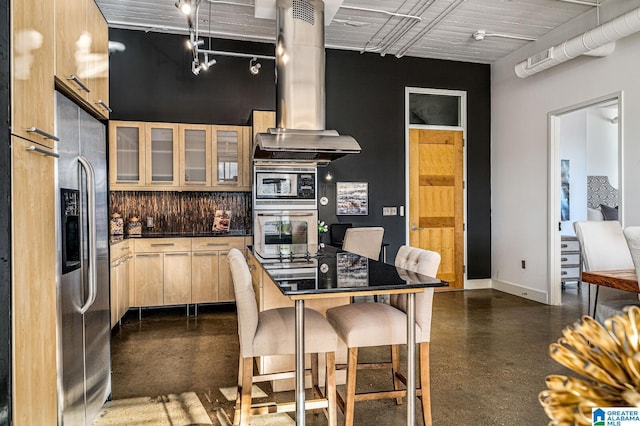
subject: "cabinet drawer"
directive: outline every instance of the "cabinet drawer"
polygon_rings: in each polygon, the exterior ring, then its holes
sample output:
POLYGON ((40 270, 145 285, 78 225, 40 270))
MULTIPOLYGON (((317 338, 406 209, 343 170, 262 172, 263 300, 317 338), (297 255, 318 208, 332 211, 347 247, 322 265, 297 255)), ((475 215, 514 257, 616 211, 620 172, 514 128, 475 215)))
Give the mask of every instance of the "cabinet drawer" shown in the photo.
POLYGON ((124 240, 114 244, 110 246, 110 257, 112 261, 117 260, 123 257, 127 256, 131 254, 132 244, 131 240, 124 240))
POLYGON ((145 239, 135 240, 135 244, 134 246, 136 253, 151 252, 174 252, 181 251, 179 252, 191 251, 191 238, 153 238, 151 239, 145 239))
POLYGON ((562 253, 561 256, 561 266, 572 265, 579 265, 580 263, 580 255, 577 253, 562 253))
POLYGON ((200 238, 192 238, 192 251, 227 251, 232 248, 236 248, 242 251, 245 249, 244 237, 204 237, 200 238))
POLYGON ((579 251, 580 249, 579 242, 576 240, 562 240, 561 243, 561 250, 562 252, 569 251, 569 252, 574 251, 579 251))
POLYGON ((579 266, 574 266, 576 267, 561 268, 560 274, 561 276, 561 280, 574 279, 580 279, 580 270, 579 266))

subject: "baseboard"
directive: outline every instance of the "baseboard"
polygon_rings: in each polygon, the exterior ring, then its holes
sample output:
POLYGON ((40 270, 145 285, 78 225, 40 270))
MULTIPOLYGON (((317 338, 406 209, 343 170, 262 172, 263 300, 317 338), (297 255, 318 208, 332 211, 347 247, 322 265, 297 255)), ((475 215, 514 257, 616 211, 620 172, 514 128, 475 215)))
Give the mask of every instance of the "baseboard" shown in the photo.
POLYGON ((466 280, 464 284, 464 289, 466 290, 483 289, 488 289, 492 288, 492 280, 490 279, 476 279, 472 280, 466 280))
POLYGON ((533 289, 524 287, 520 285, 505 282, 494 279, 492 281, 492 288, 500 291, 544 304, 548 304, 548 293, 533 289))

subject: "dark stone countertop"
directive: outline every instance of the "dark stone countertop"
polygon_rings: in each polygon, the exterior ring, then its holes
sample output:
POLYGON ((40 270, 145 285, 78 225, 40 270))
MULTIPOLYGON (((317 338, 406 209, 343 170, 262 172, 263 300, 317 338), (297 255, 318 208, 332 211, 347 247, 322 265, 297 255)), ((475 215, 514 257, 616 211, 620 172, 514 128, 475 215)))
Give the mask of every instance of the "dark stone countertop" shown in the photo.
POLYGON ((144 233, 138 236, 137 235, 133 236, 126 235, 122 236, 110 236, 110 244, 112 245, 128 239, 153 238, 186 238, 209 237, 245 237, 253 235, 243 230, 232 230, 228 232, 192 232, 170 233, 144 233))

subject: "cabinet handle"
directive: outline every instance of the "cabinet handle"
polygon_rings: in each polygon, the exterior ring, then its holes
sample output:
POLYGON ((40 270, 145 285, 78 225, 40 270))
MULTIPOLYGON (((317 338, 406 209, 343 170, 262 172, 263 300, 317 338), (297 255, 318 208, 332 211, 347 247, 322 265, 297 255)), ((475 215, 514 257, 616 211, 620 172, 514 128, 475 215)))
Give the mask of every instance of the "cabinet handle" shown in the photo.
POLYGON ((46 156, 50 156, 52 157, 59 158, 59 154, 52 152, 46 150, 33 145, 26 148, 24 148, 28 151, 37 152, 42 154, 46 156))
POLYGON ((100 106, 104 109, 110 113, 114 112, 113 111, 104 101, 100 100, 99 100, 95 102, 95 103, 100 106))
POLYGON ((230 244, 226 243, 207 243, 207 246, 227 246, 230 244))
POLYGON ((230 252, 228 251, 222 251, 221 250, 220 255, 226 255, 230 252))
POLYGON ((252 264, 248 264, 248 267, 249 271, 252 271, 256 269, 255 265, 252 264))
POLYGON ((569 273, 566 271, 561 271, 561 275, 566 275, 569 273))
POLYGON ((213 253, 203 253, 197 252, 192 254, 194 255, 193 256, 211 257, 216 255, 213 253))
POLYGON ((137 254, 136 257, 158 257, 161 255, 159 254, 137 254))
POLYGON ((560 261, 568 261, 568 258, 564 257, 560 259, 562 260, 560 261))
POLYGON ((56 136, 34 126, 29 128, 25 130, 29 133, 34 133, 38 134, 42 136, 46 139, 50 139, 55 141, 59 141, 59 138, 56 136))
POLYGON ((189 256, 189 253, 166 253, 166 256, 189 256))
POLYGON ((174 243, 152 243, 151 245, 152 247, 169 246, 174 246, 174 243))
POLYGON ((67 78, 67 80, 72 81, 82 90, 87 92, 88 94, 90 91, 90 89, 75 75, 71 75, 71 76, 67 78))
POLYGON ((566 248, 569 246, 566 244, 561 244, 561 248, 566 248))

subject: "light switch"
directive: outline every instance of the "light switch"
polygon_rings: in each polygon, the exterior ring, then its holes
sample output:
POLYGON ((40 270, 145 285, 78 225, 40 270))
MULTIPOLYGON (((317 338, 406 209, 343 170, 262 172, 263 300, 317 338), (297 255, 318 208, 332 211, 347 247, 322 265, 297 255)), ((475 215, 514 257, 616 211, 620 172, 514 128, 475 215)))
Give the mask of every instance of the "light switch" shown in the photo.
POLYGON ((383 207, 383 216, 396 216, 397 214, 397 207, 393 206, 395 207, 383 207))

